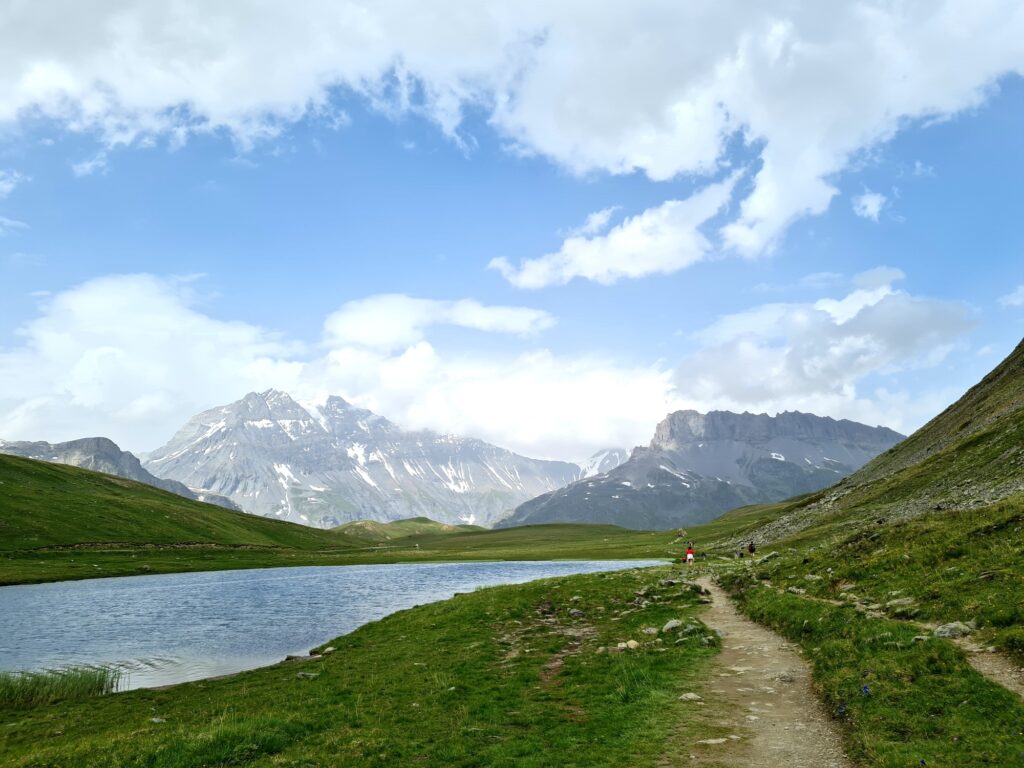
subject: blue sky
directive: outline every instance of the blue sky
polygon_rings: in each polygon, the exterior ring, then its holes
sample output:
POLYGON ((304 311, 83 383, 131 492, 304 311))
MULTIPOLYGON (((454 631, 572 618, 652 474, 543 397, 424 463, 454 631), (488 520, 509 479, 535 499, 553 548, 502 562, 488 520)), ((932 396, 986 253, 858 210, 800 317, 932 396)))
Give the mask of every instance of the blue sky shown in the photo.
MULTIPOLYGON (((598 18, 591 36, 535 9, 493 30, 492 21, 435 51, 381 9, 379 23, 389 44, 365 43, 365 61, 338 62, 332 48, 271 92, 222 75, 207 58, 174 62, 175 39, 146 10, 112 5, 107 23, 83 29, 88 65, 77 46, 47 40, 47 58, 28 44, 9 52, 0 101, 0 373, 0 438, 56 440, 105 433, 133 450, 153 449, 193 412, 274 385, 311 399, 335 392, 410 426, 471 433, 533 455, 578 459, 604 446, 643 443, 669 408, 798 409, 912 430, 958 396, 1014 347, 1024 328, 1024 237, 1018 224, 1024 174, 1024 82, 1015 46, 1002 42, 1014 5, 973 20, 980 32, 960 74, 946 81, 921 74, 940 65, 929 52, 952 32, 940 26, 905 43, 907 89, 869 79, 894 64, 876 46, 875 16, 848 33, 818 17, 752 22, 723 10, 718 46, 677 55, 667 42, 639 61, 617 52, 615 74, 643 73, 643 81, 609 82, 600 47, 623 21, 598 18), (725 79, 701 90, 753 29, 776 58, 780 36, 796 58, 814 40, 854 51, 816 80, 814 62, 725 79), (140 65, 128 75, 102 59, 115 49, 111 19, 138 11, 140 65), (492 62, 477 49, 491 34, 511 44, 492 62), (513 32, 541 27, 549 33, 526 44, 513 32), (164 82, 175 66, 192 68, 182 84, 164 82), (603 211, 608 221, 581 234, 588 216, 603 211), (686 207, 702 195, 713 202, 699 215, 686 207)), ((247 42, 203 24, 212 49, 245 60, 247 42)), ((639 8, 621 34, 658 42, 655 15, 639 8)), ((266 53, 268 67, 304 49, 301 26, 266 53)), ((922 3, 891 24, 911 24, 930 13, 922 3)))

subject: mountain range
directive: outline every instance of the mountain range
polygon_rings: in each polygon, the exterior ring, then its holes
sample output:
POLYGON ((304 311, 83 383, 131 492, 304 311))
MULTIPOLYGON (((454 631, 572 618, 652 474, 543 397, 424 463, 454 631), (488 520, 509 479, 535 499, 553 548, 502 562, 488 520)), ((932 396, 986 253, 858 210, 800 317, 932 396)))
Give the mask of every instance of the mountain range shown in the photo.
POLYGON ((512 515, 499 522, 498 527, 558 522, 610 523, 629 528, 656 530, 705 522, 732 508, 754 503, 776 501, 820 489, 837 482, 904 438, 890 429, 797 412, 785 412, 776 416, 718 411, 702 414, 691 410, 671 413, 658 425, 650 445, 634 449, 628 460, 608 471, 591 476, 521 504, 512 515))
POLYGON ((422 516, 447 524, 471 523, 490 526, 523 501, 575 481, 583 474, 580 467, 572 463, 531 459, 479 440, 425 431, 407 431, 387 419, 332 395, 321 403, 300 403, 283 391, 251 393, 235 403, 207 410, 190 419, 167 444, 146 456, 145 468, 155 475, 226 496, 251 513, 326 528, 361 519, 389 521, 422 516))

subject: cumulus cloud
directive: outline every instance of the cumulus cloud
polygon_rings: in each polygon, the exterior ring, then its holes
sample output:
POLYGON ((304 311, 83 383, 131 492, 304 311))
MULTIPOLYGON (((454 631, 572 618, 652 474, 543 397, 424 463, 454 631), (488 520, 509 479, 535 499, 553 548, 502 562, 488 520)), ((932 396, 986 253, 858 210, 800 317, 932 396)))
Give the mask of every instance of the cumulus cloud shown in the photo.
MULTIPOLYGON (((498 270, 507 281, 520 288, 536 288, 567 283, 575 277, 582 277, 606 285, 624 277, 634 278, 652 274, 673 272, 703 259, 711 251, 712 245, 699 228, 718 213, 728 201, 736 178, 735 174, 724 181, 708 186, 685 200, 671 200, 627 219, 604 234, 579 233, 568 237, 557 252, 521 262, 517 268, 503 258, 492 259, 488 267, 498 270)), ((600 231, 608 224, 608 210, 592 214, 585 226, 600 231)))
POLYGON ((671 373, 660 367, 625 366, 603 357, 556 355, 542 349, 470 355, 443 355, 421 336, 424 330, 441 322, 488 332, 533 334, 554 320, 544 313, 483 305, 473 301, 431 301, 399 296, 375 297, 347 304, 325 321, 326 346, 301 344, 249 323, 218 319, 202 311, 189 281, 140 274, 99 278, 43 299, 37 317, 20 328, 18 346, 0 350, 0 434, 3 438, 64 440, 89 435, 106 435, 132 450, 149 450, 162 443, 194 412, 239 398, 247 392, 277 387, 304 399, 337 393, 411 428, 428 428, 477 436, 531 455, 576 459, 601 445, 631 445, 648 440, 653 425, 670 409, 671 373), (363 325, 386 319, 392 309, 401 316, 382 333, 363 325))
POLYGON ((107 145, 136 142, 142 136, 166 136, 178 144, 197 131, 228 131, 243 146, 277 135, 295 120, 312 116, 336 125, 335 90, 357 93, 386 113, 420 112, 457 140, 467 108, 478 109, 517 152, 540 154, 575 172, 644 173, 653 180, 715 175, 727 161, 727 149, 739 137, 757 157, 737 215, 720 230, 725 246, 750 257, 771 249, 793 220, 825 211, 836 192, 833 179, 861 152, 887 140, 912 120, 945 117, 980 104, 1002 75, 1024 72, 1024 8, 1017 0, 813 3, 761 2, 668 3, 652 0, 623 4, 585 2, 444 2, 296 0, 286 5, 211 4, 194 0, 163 4, 59 1, 8 4, 0 30, 0 124, 42 114, 74 130, 97 131, 107 145))
POLYGON ((929 396, 913 398, 904 393, 862 391, 861 384, 868 376, 936 365, 946 357, 958 340, 974 326, 974 316, 966 304, 916 297, 891 285, 903 275, 896 270, 879 269, 858 277, 852 290, 840 299, 824 298, 812 303, 771 303, 722 317, 693 336, 700 348, 681 363, 675 376, 679 395, 700 407, 773 412, 795 409, 896 426, 914 426, 937 409, 946 392, 928 392, 929 396))
POLYGON ((4 199, 10 195, 18 185, 30 180, 27 176, 16 171, 8 170, 0 170, 0 199, 4 199))
POLYGON ((355 344, 388 350, 409 346, 423 339, 426 328, 438 325, 449 325, 489 332, 507 333, 525 336, 533 335, 554 325, 556 319, 545 311, 525 307, 484 305, 472 300, 446 301, 417 298, 399 294, 383 294, 349 302, 327 317, 324 328, 327 342, 333 345, 355 344))
POLYGON ((999 298, 999 302, 1002 306, 1009 307, 1017 307, 1024 306, 1024 285, 1019 286, 1012 292, 999 298))
POLYGON ((877 222, 882 209, 887 201, 886 196, 880 193, 870 191, 866 191, 853 199, 852 204, 854 212, 857 216, 877 222))

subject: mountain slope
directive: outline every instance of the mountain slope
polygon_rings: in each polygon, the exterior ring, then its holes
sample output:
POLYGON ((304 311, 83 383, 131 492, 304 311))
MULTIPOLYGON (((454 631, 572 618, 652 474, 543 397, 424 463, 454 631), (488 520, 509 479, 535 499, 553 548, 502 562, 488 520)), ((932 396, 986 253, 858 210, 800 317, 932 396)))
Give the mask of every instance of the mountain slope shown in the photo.
POLYGON ((606 473, 626 462, 631 454, 628 450, 619 448, 611 448, 599 451, 594 454, 586 461, 581 464, 582 474, 584 478, 606 473))
POLYGON ((978 509, 1024 491, 1024 341, 1004 361, 960 399, 905 440, 835 486, 796 504, 757 534, 767 541, 793 535, 810 527, 850 528, 866 520, 881 521, 910 518, 931 511, 978 509))
POLYGON ((201 413, 189 421, 166 445, 149 455, 144 466, 152 473, 227 496, 251 513, 323 527, 334 527, 345 522, 366 519, 388 521, 423 516, 448 524, 469 523, 490 524, 525 500, 578 479, 581 470, 574 464, 529 459, 478 440, 423 431, 406 431, 386 419, 332 396, 322 404, 299 404, 286 393, 271 390, 201 413))
POLYGON ((239 547, 283 547, 310 551, 356 545, 343 535, 257 517, 184 498, 141 483, 83 469, 0 454, 0 551, 106 544, 120 545, 171 546, 203 544, 239 547))
POLYGON ((191 489, 179 482, 157 477, 144 469, 140 461, 134 454, 122 450, 111 440, 101 437, 92 437, 54 444, 40 441, 27 441, 9 442, 0 440, 0 453, 79 467, 144 483, 192 500, 202 501, 235 510, 240 509, 235 503, 224 497, 191 489))
POLYGON ((591 477, 524 503, 500 523, 500 527, 549 522, 610 523, 632 528, 654 530, 705 522, 730 509, 754 503, 775 501, 820 489, 849 474, 902 439, 899 434, 887 429, 793 412, 770 416, 715 411, 705 415, 692 411, 678 411, 659 423, 650 446, 635 449, 628 461, 606 473, 591 477))

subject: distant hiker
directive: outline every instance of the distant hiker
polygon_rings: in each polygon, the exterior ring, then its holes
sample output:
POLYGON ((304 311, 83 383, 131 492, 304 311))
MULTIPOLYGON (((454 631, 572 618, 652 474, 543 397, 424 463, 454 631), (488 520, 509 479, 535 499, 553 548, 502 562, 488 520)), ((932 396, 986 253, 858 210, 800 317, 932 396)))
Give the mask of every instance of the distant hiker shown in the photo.
POLYGON ((686 561, 687 565, 693 565, 695 557, 695 551, 691 542, 688 546, 686 552, 686 561))
POLYGON ((755 556, 754 555, 756 551, 755 542, 751 541, 748 546, 747 550, 751 556, 755 556))

